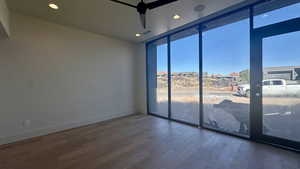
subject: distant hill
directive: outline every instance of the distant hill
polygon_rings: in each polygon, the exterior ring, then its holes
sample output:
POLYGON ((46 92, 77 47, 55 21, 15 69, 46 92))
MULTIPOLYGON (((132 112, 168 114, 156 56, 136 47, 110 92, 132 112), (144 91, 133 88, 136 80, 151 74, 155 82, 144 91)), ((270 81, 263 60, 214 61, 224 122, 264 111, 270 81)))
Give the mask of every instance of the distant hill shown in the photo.
MULTIPOLYGON (((203 73, 204 79, 204 86, 207 87, 227 87, 233 85, 237 85, 237 84, 242 82, 244 83, 248 83, 248 72, 244 72, 238 73, 234 72, 227 75, 217 74, 213 74, 203 73)), ((171 74, 171 82, 172 88, 195 88, 199 87, 199 73, 197 72, 183 72, 177 73, 179 72, 175 72, 171 74)), ((157 75, 157 82, 158 88, 167 88, 168 80, 168 73, 166 72, 159 72, 157 75)))

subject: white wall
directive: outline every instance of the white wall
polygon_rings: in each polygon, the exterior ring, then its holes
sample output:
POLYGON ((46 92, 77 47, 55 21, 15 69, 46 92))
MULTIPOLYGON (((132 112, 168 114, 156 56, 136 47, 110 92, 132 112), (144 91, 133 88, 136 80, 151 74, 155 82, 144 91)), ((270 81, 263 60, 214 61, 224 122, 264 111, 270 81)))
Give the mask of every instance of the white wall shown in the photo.
POLYGON ((9 17, 9 11, 5 0, 0 0, 0 38, 7 37, 10 35, 9 17))
POLYGON ((139 44, 136 51, 137 55, 135 61, 135 65, 136 65, 135 69, 136 73, 136 106, 137 112, 146 114, 147 112, 147 108, 146 89, 146 51, 145 44, 139 44))
POLYGON ((134 63, 136 55, 136 45, 131 43, 110 38, 62 26, 51 23, 30 17, 12 13, 11 18, 11 38, 6 40, 0 40, 0 144, 6 143, 34 136, 41 135, 51 132, 104 120, 130 114, 135 112, 135 100, 136 98, 134 93, 135 81, 134 63))

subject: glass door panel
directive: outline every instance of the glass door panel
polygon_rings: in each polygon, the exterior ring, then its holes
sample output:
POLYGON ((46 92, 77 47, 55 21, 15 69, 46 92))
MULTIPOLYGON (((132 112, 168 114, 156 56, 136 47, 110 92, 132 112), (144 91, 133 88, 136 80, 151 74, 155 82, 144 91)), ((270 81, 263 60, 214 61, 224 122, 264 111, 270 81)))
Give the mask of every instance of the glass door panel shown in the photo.
POLYGON ((289 33, 263 38, 262 43, 263 82, 262 91, 263 130, 263 135, 267 135, 294 141, 300 142, 300 127, 299 129, 300 121, 300 50, 299 46, 300 42, 300 31, 289 33))
POLYGON ((168 50, 167 39, 163 39, 156 41, 148 45, 147 50, 148 59, 147 63, 148 69, 148 103, 149 113, 165 117, 168 117, 168 61, 168 50))
POLYGON ((198 29, 194 28, 175 34, 171 36, 171 93, 171 118, 173 119, 182 121, 194 124, 199 124, 199 67, 199 38, 198 29))
POLYGON ((248 136, 250 127, 249 123, 250 101, 250 80, 249 76, 250 68, 250 44, 249 17, 248 19, 249 11, 245 10, 234 15, 205 25, 205 29, 203 32, 203 74, 202 78, 203 84, 203 125, 206 127, 242 136, 248 136))

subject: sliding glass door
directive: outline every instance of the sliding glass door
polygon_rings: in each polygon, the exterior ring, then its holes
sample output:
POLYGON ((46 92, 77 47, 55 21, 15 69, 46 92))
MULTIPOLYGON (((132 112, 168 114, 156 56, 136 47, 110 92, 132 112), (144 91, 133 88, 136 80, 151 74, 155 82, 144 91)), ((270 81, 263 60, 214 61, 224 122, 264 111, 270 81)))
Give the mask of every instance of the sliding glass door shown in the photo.
POLYGON ((171 118, 177 120, 190 123, 199 125, 199 36, 197 27, 192 29, 189 29, 173 35, 172 34, 170 43, 171 49, 171 99, 171 118))
POLYGON ((203 34, 203 74, 202 78, 203 84, 203 125, 206 127, 231 133, 243 136, 249 136, 250 90, 250 80, 249 76, 250 66, 250 44, 249 11, 247 10, 206 24, 203 34))
POLYGON ((147 55, 152 57, 148 57, 147 64, 148 70, 148 111, 153 114, 165 117, 168 117, 168 111, 169 113, 168 104, 168 48, 167 39, 163 39, 156 41, 148 45, 147 50, 147 55))
POLYGON ((199 125, 199 39, 198 28, 193 28, 170 36, 169 40, 166 38, 148 44, 147 49, 148 61, 147 59, 148 75, 148 105, 149 113, 160 116, 195 125, 199 125))

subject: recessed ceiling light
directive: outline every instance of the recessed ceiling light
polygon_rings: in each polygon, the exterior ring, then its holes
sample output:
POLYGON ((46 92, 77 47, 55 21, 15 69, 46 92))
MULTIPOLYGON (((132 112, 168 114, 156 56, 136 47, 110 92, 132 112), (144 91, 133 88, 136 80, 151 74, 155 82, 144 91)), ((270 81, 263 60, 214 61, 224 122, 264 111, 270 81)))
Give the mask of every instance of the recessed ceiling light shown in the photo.
POLYGON ((205 5, 199 4, 201 5, 198 5, 193 9, 197 12, 203 12, 204 8, 205 10, 205 5))
POLYGON ((53 9, 56 10, 60 9, 59 8, 58 5, 57 5, 53 3, 49 3, 49 5, 48 6, 53 9))
POLYGON ((181 16, 177 14, 176 13, 173 17, 174 20, 177 20, 181 18, 181 16))
POLYGON ((139 37, 142 35, 139 33, 138 33, 134 36, 139 37))

